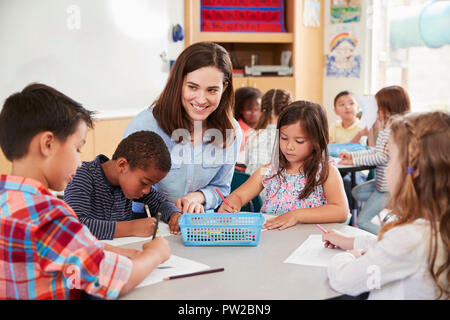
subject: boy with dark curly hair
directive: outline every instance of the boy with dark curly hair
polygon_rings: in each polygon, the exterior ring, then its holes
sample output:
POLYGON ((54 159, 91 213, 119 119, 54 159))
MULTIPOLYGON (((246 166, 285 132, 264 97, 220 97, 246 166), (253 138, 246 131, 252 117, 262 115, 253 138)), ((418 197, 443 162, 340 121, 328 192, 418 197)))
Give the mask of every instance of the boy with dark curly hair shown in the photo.
POLYGON ((160 135, 150 131, 139 131, 122 140, 113 155, 111 160, 101 153, 92 162, 83 162, 72 181, 68 185, 64 193, 64 199, 74 210, 82 223, 84 223, 97 238, 102 240, 128 236, 148 237, 152 234, 156 223, 154 216, 160 211, 162 221, 168 222, 171 233, 179 233, 178 220, 181 214, 175 205, 152 186, 157 183, 165 177, 170 170, 171 166, 170 154, 160 135), (133 213, 133 202, 139 203, 148 205, 152 216, 140 218, 133 213))

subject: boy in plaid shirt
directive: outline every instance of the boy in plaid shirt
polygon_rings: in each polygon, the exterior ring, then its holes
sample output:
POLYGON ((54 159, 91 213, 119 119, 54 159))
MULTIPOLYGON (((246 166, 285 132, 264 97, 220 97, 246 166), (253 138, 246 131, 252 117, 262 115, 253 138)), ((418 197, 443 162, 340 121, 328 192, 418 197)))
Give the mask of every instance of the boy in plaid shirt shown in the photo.
POLYGON ((170 249, 166 240, 160 237, 143 245, 143 251, 120 249, 100 243, 79 220, 71 208, 63 201, 53 196, 49 189, 58 191, 63 190, 81 165, 80 150, 85 143, 88 127, 92 127, 92 113, 73 100, 52 88, 41 84, 31 84, 22 91, 12 95, 6 100, 0 115, 0 145, 5 155, 12 163, 12 175, 0 175, 0 299, 70 299, 79 298, 82 292, 104 298, 112 299, 131 290, 143 280, 155 267, 169 258, 170 249))

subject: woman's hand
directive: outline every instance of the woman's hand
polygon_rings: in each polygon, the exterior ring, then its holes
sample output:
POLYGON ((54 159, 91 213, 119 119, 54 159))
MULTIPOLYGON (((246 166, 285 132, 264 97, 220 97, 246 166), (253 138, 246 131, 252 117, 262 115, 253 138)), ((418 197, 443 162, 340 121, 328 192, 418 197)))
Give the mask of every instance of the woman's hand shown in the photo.
POLYGON ((193 201, 186 196, 181 198, 177 199, 175 204, 178 209, 183 213, 204 213, 204 208, 202 204, 196 201, 193 201))

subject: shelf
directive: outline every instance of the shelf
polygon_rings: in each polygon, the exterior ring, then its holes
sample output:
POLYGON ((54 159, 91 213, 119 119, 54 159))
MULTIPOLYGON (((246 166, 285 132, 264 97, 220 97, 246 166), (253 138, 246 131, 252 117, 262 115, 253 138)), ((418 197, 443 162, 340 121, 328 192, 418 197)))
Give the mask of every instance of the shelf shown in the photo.
POLYGON ((223 43, 293 43, 294 39, 293 33, 258 33, 254 32, 250 33, 244 32, 199 32, 199 41, 207 41, 223 43))

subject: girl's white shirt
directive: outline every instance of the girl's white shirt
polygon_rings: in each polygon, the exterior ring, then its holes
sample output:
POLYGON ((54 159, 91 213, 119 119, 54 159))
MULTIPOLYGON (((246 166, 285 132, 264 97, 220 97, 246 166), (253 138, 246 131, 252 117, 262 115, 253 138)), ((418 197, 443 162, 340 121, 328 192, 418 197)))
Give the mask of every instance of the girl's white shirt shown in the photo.
MULTIPOLYGON (((419 219, 410 224, 396 227, 385 233, 381 241, 378 241, 376 236, 371 234, 356 236, 354 243, 354 249, 362 249, 367 252, 358 259, 351 254, 346 252, 337 254, 332 258, 328 268, 328 275, 331 287, 341 293, 354 296, 370 291, 369 299, 399 299, 403 300, 410 299, 437 299, 439 291, 428 270, 428 259, 430 235, 431 230, 428 222, 423 219, 419 219)), ((447 250, 438 234, 438 254, 436 259, 435 266, 442 266, 447 250)), ((446 271, 439 276, 443 284, 448 287, 445 277, 446 271)))

